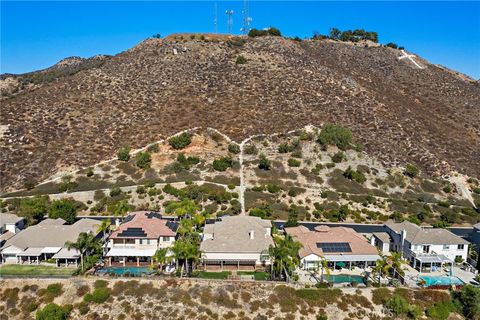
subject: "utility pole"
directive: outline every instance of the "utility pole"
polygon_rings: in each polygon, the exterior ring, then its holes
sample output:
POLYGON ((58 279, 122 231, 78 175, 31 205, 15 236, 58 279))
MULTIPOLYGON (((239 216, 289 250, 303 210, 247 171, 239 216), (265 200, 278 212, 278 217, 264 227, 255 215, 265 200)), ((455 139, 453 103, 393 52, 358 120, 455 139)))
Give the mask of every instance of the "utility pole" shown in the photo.
POLYGON ((218 17, 217 12, 218 14, 217 9, 217 2, 215 2, 214 7, 214 33, 218 33, 218 17))
POLYGON ((232 10, 228 10, 225 12, 227 16, 228 32, 228 34, 230 34, 232 33, 233 17, 234 11, 232 10))

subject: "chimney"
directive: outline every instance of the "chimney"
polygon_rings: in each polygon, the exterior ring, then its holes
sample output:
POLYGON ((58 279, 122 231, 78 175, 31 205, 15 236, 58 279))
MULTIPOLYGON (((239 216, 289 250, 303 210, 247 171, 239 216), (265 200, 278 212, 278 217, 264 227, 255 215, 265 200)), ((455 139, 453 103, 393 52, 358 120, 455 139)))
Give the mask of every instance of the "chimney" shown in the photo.
POLYGON ((254 230, 251 230, 249 233, 249 235, 250 239, 254 239, 254 230))

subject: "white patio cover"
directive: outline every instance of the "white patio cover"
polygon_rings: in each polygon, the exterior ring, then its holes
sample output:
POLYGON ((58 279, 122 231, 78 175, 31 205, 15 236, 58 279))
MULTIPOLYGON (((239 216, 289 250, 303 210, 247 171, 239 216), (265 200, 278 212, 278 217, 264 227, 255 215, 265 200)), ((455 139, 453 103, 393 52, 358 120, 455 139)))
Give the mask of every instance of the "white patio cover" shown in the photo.
POLYGON ((56 259, 76 259, 80 258, 80 254, 78 250, 77 249, 73 249, 63 248, 51 258, 56 259))
POLYGON ((381 258, 379 255, 325 255, 324 257, 327 261, 338 262, 356 262, 375 261, 381 258))
POLYGON ((41 255, 44 248, 40 247, 41 248, 30 247, 32 248, 28 248, 24 251, 17 254, 17 256, 33 256, 37 257, 41 255))
POLYGON ((112 248, 107 254, 106 256, 109 257, 151 257, 155 254, 156 250, 157 249, 147 249, 125 248, 112 248))
POLYGON ((63 248, 60 247, 46 247, 42 249, 41 253, 49 254, 53 253, 54 254, 58 252, 63 248))

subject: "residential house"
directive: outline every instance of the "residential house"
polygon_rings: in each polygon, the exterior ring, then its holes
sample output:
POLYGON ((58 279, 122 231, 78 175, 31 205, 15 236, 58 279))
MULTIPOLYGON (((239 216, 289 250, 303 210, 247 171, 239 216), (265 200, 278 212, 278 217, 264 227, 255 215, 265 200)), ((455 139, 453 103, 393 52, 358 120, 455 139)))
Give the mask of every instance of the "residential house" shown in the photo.
MULTIPOLYGON (((422 271, 433 271, 441 267, 445 264, 451 264, 456 260, 461 260, 465 261, 467 259, 469 242, 462 238, 445 229, 437 228, 424 228, 407 221, 400 223, 396 223, 392 222, 385 225, 386 231, 390 238, 390 250, 401 252, 404 258, 415 268, 422 271)), ((385 240, 380 239, 377 234, 373 234, 373 242, 380 243, 385 240)))
POLYGON ((5 242, 10 238, 23 229, 25 225, 25 219, 14 214, 6 213, 0 213, 0 247, 2 247, 5 242))
POLYGON ((75 249, 68 249, 65 245, 67 241, 72 242, 76 241, 80 233, 84 232, 89 233, 93 233, 96 237, 98 234, 97 229, 98 221, 91 219, 81 219, 70 225, 65 225, 63 220, 47 219, 38 224, 27 228, 19 232, 5 242, 0 251, 2 263, 34 263, 38 264, 43 260, 54 259, 58 265, 63 264, 68 265, 77 264, 81 254, 75 249))
POLYGON ((379 257, 377 249, 372 245, 360 234, 350 228, 342 227, 331 227, 320 225, 311 230, 301 224, 300 226, 296 227, 285 228, 285 232, 290 235, 303 246, 299 252, 301 264, 301 268, 305 270, 310 270, 319 268, 322 259, 326 259, 330 268, 335 269, 339 267, 342 268, 348 267, 350 269, 355 266, 365 268, 374 264, 379 257))
POLYGON ((108 237, 107 251, 108 265, 134 266, 147 265, 153 263, 153 257, 158 249, 172 246, 175 240, 176 235, 177 223, 163 219, 159 213, 146 211, 131 212, 115 231, 108 237))
POLYGON ((212 224, 206 224, 204 228, 203 238, 200 247, 204 269, 212 271, 235 270, 251 271, 261 269, 263 270, 270 265, 270 260, 268 256, 268 249, 274 242, 271 233, 271 222, 257 217, 247 216, 226 216, 212 224))

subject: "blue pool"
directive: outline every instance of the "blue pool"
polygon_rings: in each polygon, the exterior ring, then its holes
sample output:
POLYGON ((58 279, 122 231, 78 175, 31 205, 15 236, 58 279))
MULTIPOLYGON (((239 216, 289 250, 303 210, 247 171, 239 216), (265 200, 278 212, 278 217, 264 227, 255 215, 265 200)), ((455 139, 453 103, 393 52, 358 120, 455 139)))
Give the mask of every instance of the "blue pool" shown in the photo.
POLYGON ((452 276, 420 276, 419 278, 424 281, 425 281, 425 285, 426 287, 435 286, 442 286, 459 285, 463 285, 464 283, 463 281, 456 277, 452 276))
POLYGON ((147 274, 151 274, 155 272, 147 267, 105 267, 103 268, 98 270, 97 273, 100 274, 113 274, 119 276, 123 276, 127 275, 134 276, 139 276, 147 274))
POLYGON ((324 278, 327 282, 332 283, 353 283, 351 282, 360 283, 364 283, 364 277, 362 276, 356 275, 338 274, 340 275, 324 275, 324 278))

